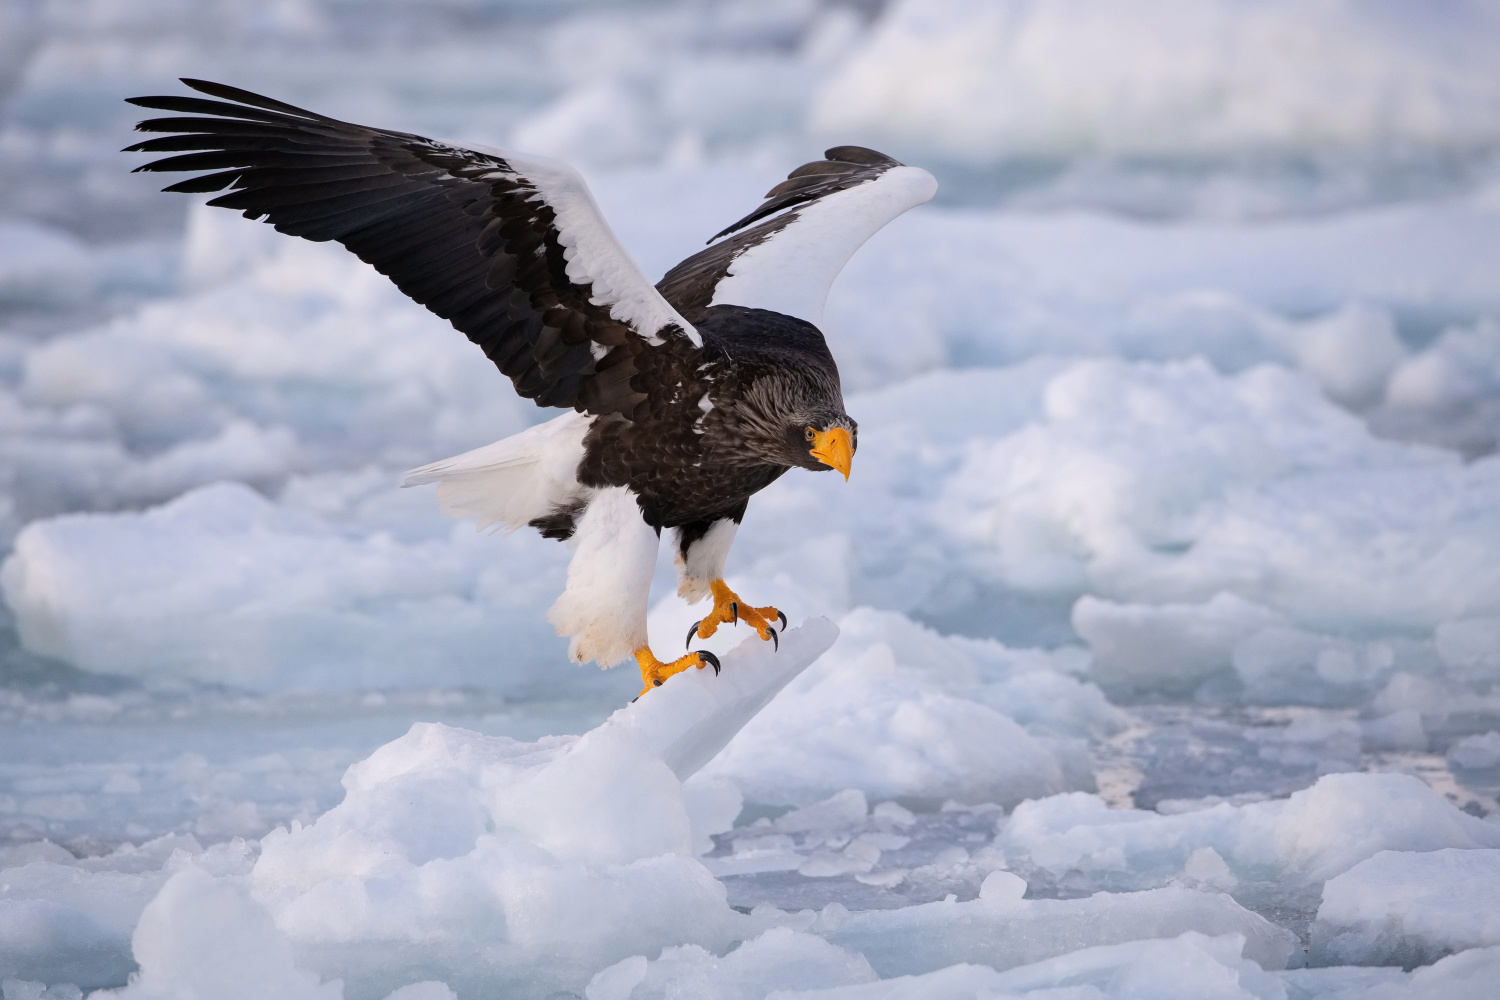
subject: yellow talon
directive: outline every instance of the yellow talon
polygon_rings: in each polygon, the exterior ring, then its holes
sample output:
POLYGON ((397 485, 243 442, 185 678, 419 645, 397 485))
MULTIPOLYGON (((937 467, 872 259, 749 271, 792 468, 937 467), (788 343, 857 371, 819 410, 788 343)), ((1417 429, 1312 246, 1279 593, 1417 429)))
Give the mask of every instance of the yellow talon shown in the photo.
POLYGON ((701 638, 712 637, 719 625, 741 620, 755 628, 763 640, 774 641, 779 645, 773 625, 778 619, 785 625, 785 616, 775 607, 753 607, 746 605, 721 579, 712 581, 710 586, 714 599, 714 610, 698 623, 689 637, 690 642, 694 633, 701 638))
POLYGON ((708 665, 713 665, 716 675, 720 669, 718 659, 710 652, 693 652, 670 662, 664 662, 655 657, 648 646, 644 646, 634 652, 634 656, 640 668, 644 685, 642 695, 661 685, 666 679, 692 667, 700 669, 708 665))

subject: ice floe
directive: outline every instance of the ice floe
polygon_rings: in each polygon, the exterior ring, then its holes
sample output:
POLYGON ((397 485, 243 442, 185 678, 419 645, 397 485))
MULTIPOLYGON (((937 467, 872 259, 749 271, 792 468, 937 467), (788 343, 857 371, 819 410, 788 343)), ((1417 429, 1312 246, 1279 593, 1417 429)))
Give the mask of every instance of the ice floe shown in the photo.
MULTIPOLYGON (((312 822, 274 830, 254 848, 240 840, 206 851, 189 841, 167 842, 82 863, 46 846, 20 851, 4 874, 6 904, 45 930, 46 945, 8 970, 27 981, 52 979, 49 962, 94 955, 96 982, 117 977, 127 937, 138 971, 123 997, 236 995, 252 982, 295 997, 380 996, 434 978, 459 993, 502 986, 528 995, 581 987, 598 996, 651 996, 682 981, 724 982, 725 995, 755 995, 755 988, 845 986, 881 976, 926 976, 963 962, 1013 971, 1016 984, 1101 975, 1128 954, 1110 949, 1132 940, 1148 950, 1195 948, 1219 957, 1229 983, 1285 965, 1297 946, 1293 936, 1209 885, 1226 868, 1203 860, 1204 817, 1238 835, 1238 851, 1217 840, 1238 867, 1266 862, 1264 842, 1276 844, 1283 867, 1310 877, 1346 868, 1357 858, 1323 815, 1359 800, 1409 799, 1400 828, 1388 829, 1379 846, 1406 847, 1500 842, 1492 826, 1457 813, 1413 779, 1327 779, 1300 800, 1158 818, 1199 848, 1185 864, 1201 884, 1096 894, 1082 899, 1026 899, 1027 884, 994 852, 976 896, 886 910, 851 911, 838 904, 799 913, 764 905, 747 912, 729 907, 725 889, 698 858, 698 844, 728 829, 737 798, 693 775, 777 694, 829 648, 837 634, 830 623, 814 621, 788 633, 778 652, 753 638, 725 657, 725 672, 684 674, 581 737, 551 737, 529 743, 424 723, 347 770, 344 801, 312 822)), ((1150 823, 1063 796, 1021 804, 994 843, 1041 866, 1121 864, 1122 847, 1102 853, 1077 822, 1057 824, 1038 842, 1038 810, 1061 808, 1135 834, 1150 823), (1042 842, 1087 854, 1045 855, 1042 842)), ((771 826, 783 836, 820 837, 872 820, 893 832, 863 835, 867 859, 905 847, 916 815, 890 802, 870 811, 864 794, 851 790, 784 815, 771 826)))
POLYGON ((1495 900, 1500 897, 1500 850, 1448 849, 1421 852, 1383 850, 1326 882, 1317 918, 1312 928, 1313 955, 1323 964, 1400 964, 1408 966, 1430 964, 1445 955, 1470 949, 1500 945, 1500 915, 1496 914, 1495 900))
POLYGON ((1171 815, 1153 811, 1108 809, 1098 797, 1079 792, 1021 804, 1009 817, 997 842, 1013 860, 1028 859, 1032 865, 1059 876, 1072 871, 1108 871, 1134 886, 1163 883, 1191 865, 1196 852, 1209 847, 1238 878, 1265 881, 1273 891, 1294 892, 1298 886, 1332 877, 1381 851, 1434 851, 1446 848, 1484 848, 1500 846, 1500 827, 1464 813, 1419 779, 1405 774, 1330 774, 1288 798, 1235 806, 1225 803, 1171 815))

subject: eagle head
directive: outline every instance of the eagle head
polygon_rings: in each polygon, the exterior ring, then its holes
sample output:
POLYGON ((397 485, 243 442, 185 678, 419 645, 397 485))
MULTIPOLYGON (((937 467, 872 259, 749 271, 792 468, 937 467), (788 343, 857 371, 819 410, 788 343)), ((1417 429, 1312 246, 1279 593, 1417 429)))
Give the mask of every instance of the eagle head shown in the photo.
POLYGON ((830 361, 825 369, 804 363, 799 367, 786 365, 768 377, 759 378, 726 408, 726 427, 731 427, 741 452, 759 462, 814 471, 839 470, 847 481, 857 443, 857 423, 845 412, 836 372, 830 361))
POLYGON ((796 457, 795 465, 814 471, 838 470, 848 481, 853 455, 857 447, 857 425, 853 419, 842 413, 810 414, 794 422, 786 431, 789 448, 796 457))

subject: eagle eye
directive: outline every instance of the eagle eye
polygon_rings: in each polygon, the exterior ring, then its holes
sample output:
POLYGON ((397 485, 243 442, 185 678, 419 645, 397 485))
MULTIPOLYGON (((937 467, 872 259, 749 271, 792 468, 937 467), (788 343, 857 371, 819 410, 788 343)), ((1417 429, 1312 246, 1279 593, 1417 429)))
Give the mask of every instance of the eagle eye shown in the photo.
POLYGON ((815 440, 816 434, 815 429, 810 426, 806 426, 804 435, 807 441, 811 442, 815 440))

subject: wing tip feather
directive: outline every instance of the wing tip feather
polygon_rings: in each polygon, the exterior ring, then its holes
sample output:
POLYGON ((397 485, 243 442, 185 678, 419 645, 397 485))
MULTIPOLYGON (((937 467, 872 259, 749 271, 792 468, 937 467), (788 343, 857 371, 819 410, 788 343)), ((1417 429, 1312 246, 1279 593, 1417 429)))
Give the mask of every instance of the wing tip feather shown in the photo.
POLYGON ((825 149, 823 160, 810 162, 795 169, 781 182, 768 191, 762 204, 749 214, 709 238, 704 245, 709 245, 758 221, 837 192, 877 179, 888 170, 905 166, 901 161, 873 149, 855 145, 842 145, 825 149), (833 169, 815 169, 825 165, 839 165, 833 169), (838 169, 846 164, 855 169, 838 169), (840 183, 848 179, 853 183, 840 183))
POLYGON ((824 158, 829 161, 875 166, 881 166, 887 168, 903 166, 903 163, 888 155, 866 147, 855 145, 841 145, 824 150, 824 158))

